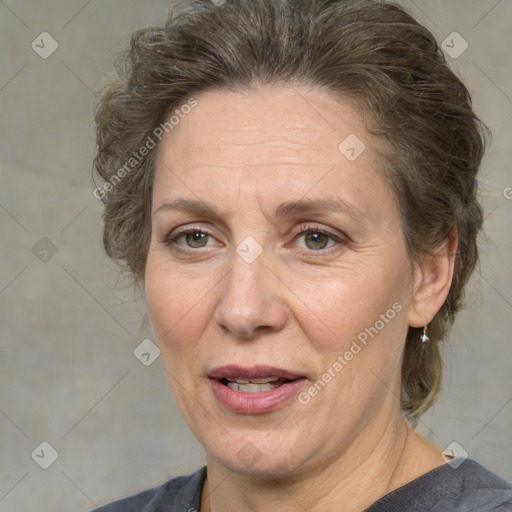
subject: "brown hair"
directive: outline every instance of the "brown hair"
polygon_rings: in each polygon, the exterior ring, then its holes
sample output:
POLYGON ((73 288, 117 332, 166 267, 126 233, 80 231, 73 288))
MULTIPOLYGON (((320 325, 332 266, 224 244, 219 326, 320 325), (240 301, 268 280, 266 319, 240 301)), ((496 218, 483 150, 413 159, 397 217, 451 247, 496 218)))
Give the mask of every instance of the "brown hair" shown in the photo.
POLYGON ((476 174, 485 148, 485 128, 473 112, 469 92, 448 66, 434 36, 400 7, 390 2, 363 0, 229 0, 220 5, 208 0, 190 0, 171 15, 165 26, 136 31, 118 69, 117 78, 105 87, 96 111, 98 149, 94 167, 106 184, 95 191, 105 203, 104 243, 108 256, 123 264, 138 284, 143 281, 151 231, 151 199, 155 151, 141 151, 174 110, 187 103, 194 94, 213 87, 237 90, 282 83, 312 85, 356 102, 369 131, 383 138, 386 149, 382 157, 382 171, 395 191, 401 211, 404 235, 411 261, 418 261, 426 254, 432 254, 451 229, 456 229, 459 240, 452 285, 445 303, 429 325, 430 343, 420 343, 421 329, 409 328, 402 365, 402 411, 414 422, 434 401, 440 388, 442 369, 440 344, 462 305, 464 288, 478 260, 477 235, 482 225, 482 210, 478 203, 476 174))

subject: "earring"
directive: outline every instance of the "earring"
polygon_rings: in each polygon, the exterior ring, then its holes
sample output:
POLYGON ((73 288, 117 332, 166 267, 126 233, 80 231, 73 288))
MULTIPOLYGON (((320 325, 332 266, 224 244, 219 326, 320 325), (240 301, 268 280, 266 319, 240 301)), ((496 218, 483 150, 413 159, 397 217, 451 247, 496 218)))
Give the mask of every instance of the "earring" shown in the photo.
POLYGON ((427 325, 425 325, 423 329, 423 332, 420 338, 423 343, 428 342, 429 340, 429 338, 426 333, 427 329, 427 325))

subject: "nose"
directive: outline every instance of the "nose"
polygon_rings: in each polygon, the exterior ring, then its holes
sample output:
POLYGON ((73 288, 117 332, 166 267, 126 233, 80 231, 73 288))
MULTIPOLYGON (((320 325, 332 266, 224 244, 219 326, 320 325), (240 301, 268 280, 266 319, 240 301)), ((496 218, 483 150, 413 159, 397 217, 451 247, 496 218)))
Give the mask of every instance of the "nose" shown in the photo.
POLYGON ((214 318, 224 331, 231 333, 235 337, 245 339, 252 339, 266 331, 275 332, 283 328, 288 317, 287 310, 284 299, 286 286, 279 278, 277 272, 268 266, 269 261, 264 251, 256 260, 249 263, 242 258, 238 253, 234 252, 231 269, 225 276, 219 289, 220 296, 214 314, 214 318))

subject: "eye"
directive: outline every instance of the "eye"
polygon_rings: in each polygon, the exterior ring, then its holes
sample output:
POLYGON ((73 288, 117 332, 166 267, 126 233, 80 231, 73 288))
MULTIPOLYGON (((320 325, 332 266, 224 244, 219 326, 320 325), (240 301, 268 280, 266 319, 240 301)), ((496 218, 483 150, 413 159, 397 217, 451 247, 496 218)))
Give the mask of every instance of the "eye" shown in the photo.
MULTIPOLYGON (((303 245, 299 247, 308 251, 319 252, 332 252, 328 250, 338 245, 345 245, 347 241, 325 229, 318 226, 312 226, 308 225, 301 228, 296 234, 294 240, 303 240, 303 245)), ((203 228, 192 228, 181 229, 171 234, 161 242, 170 247, 178 252, 183 252, 189 250, 202 249, 213 245, 213 235, 207 230, 203 228)))
POLYGON ((209 238, 211 235, 207 230, 194 228, 188 228, 176 232, 165 239, 163 243, 168 246, 173 246, 176 250, 180 251, 180 246, 184 249, 200 249, 208 246, 209 238), (183 240, 182 244, 179 240, 183 240))
POLYGON ((299 241, 302 237, 306 249, 317 252, 329 249, 339 243, 343 243, 342 239, 334 234, 324 229, 317 226, 305 226, 298 231, 296 238, 299 241))

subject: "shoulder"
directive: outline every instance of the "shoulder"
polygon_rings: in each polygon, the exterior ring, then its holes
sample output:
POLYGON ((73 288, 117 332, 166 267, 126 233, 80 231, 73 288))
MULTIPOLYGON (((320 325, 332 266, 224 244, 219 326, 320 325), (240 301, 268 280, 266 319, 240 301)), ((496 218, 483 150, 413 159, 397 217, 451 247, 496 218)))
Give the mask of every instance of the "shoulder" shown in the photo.
POLYGON ((160 486, 144 491, 134 495, 97 508, 92 512, 172 512, 176 511, 183 512, 197 512, 200 508, 201 494, 204 481, 206 477, 206 466, 190 475, 174 478, 160 486))
POLYGON ((512 511, 512 483, 506 481, 488 470, 474 460, 468 459, 457 469, 463 469, 461 481, 461 490, 457 505, 461 510, 512 511))
POLYGON ((385 496, 368 508, 367 512, 421 511, 428 510, 438 512, 469 512, 512 511, 512 484, 494 474, 472 459, 453 459, 452 461, 431 471, 385 496))

